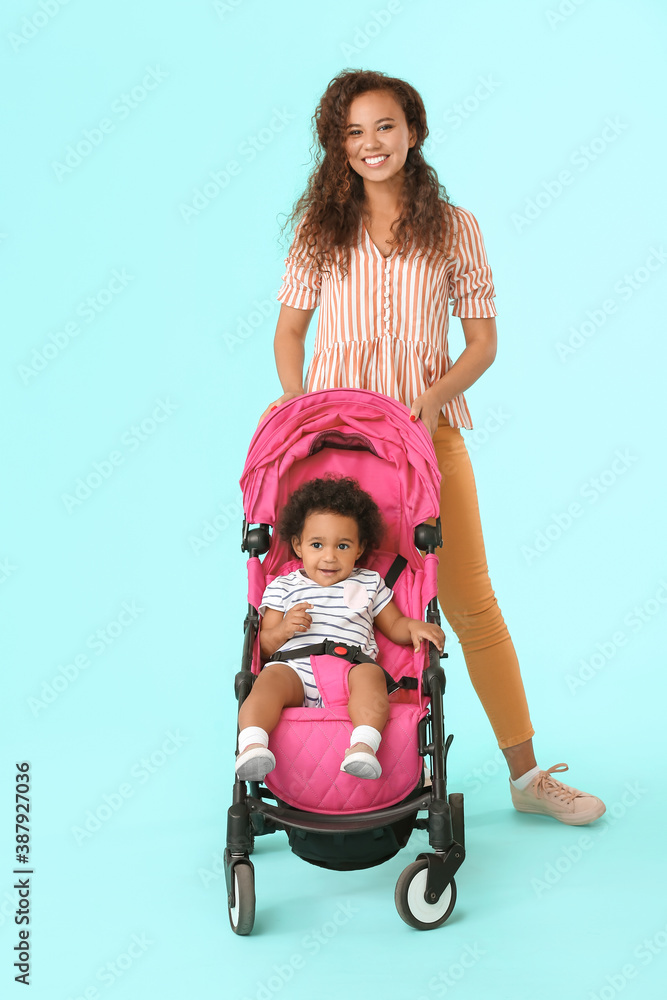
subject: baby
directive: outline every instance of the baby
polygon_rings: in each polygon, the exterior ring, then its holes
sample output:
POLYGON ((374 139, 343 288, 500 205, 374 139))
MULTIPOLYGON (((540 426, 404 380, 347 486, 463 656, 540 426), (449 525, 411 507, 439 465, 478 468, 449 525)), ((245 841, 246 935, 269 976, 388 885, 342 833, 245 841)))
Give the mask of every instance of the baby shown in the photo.
MULTIPOLYGON (((239 731, 236 773, 243 780, 262 780, 277 764, 268 746, 269 736, 285 707, 322 707, 309 656, 298 657, 298 649, 328 639, 356 645, 373 660, 379 655, 373 632, 375 626, 391 641, 419 648, 421 640, 431 640, 441 652, 444 647, 444 634, 439 626, 403 616, 393 602, 393 594, 376 571, 355 567, 360 555, 378 547, 383 533, 382 516, 375 502, 354 479, 331 476, 307 482, 294 492, 280 514, 277 529, 282 539, 289 542, 304 567, 273 580, 265 589, 259 611, 263 615, 260 631, 260 648, 267 661, 239 712, 239 731), (294 652, 294 657, 280 662, 270 662, 277 650, 294 652)), ((360 778, 377 779, 382 769, 376 755, 389 710, 385 673, 377 663, 353 663, 348 676, 350 697, 347 710, 354 727, 340 770, 360 778)))

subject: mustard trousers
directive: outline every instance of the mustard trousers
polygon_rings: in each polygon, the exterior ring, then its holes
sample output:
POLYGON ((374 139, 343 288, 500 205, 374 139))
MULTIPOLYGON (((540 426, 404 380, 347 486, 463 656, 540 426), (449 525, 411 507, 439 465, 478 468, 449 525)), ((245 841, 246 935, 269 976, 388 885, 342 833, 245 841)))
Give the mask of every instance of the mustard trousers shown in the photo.
POLYGON ((442 413, 433 440, 442 478, 440 506, 443 546, 439 551, 438 598, 445 618, 459 639, 472 683, 493 728, 499 747, 503 749, 528 740, 534 733, 531 723, 517 655, 490 582, 481 525, 475 481, 469 455, 460 429, 450 426, 442 413))

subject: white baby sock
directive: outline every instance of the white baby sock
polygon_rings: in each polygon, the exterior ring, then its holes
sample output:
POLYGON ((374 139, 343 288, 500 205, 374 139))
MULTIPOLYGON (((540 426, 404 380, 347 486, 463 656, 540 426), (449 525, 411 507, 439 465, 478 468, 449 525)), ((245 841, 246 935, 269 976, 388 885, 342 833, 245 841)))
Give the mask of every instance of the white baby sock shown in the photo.
POLYGON ((269 737, 265 730, 259 727, 253 726, 249 726, 240 731, 238 738, 238 746, 239 754, 243 753, 248 746, 254 744, 259 744, 264 747, 268 747, 269 741, 269 737))
POLYGON ((516 779, 510 779, 513 786, 519 790, 524 790, 529 785, 531 781, 541 770, 538 766, 534 767, 516 779))
POLYGON ((365 725, 361 725, 353 729, 350 739, 350 747, 357 743, 363 743, 371 747, 374 753, 377 753, 381 739, 381 733, 375 728, 365 725))

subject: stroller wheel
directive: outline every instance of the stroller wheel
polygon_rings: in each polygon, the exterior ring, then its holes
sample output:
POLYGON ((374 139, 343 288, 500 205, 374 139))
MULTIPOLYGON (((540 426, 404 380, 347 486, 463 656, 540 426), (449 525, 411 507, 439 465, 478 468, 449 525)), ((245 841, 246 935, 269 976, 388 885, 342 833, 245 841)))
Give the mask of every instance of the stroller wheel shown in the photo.
POLYGON ((255 906, 254 869, 248 864, 235 864, 232 875, 234 884, 234 893, 235 901, 234 906, 229 905, 229 918, 232 929, 238 935, 248 935, 254 926, 255 906))
POLYGON ((453 878, 448 884, 436 904, 428 904, 424 898, 426 887, 428 866, 426 860, 420 859, 408 866, 401 874, 397 882, 395 893, 395 903, 399 914, 406 923, 415 928, 422 930, 432 929, 441 926, 452 913, 456 900, 456 886, 453 878))

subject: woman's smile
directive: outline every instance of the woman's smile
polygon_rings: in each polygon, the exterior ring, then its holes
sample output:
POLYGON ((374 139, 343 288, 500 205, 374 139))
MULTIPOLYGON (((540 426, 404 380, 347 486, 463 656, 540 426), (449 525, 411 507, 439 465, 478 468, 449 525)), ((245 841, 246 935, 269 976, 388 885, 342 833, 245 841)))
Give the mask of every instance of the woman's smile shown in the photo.
POLYGON ((387 160, 390 154, 385 154, 381 155, 363 158, 367 166, 375 167, 379 166, 387 160))

